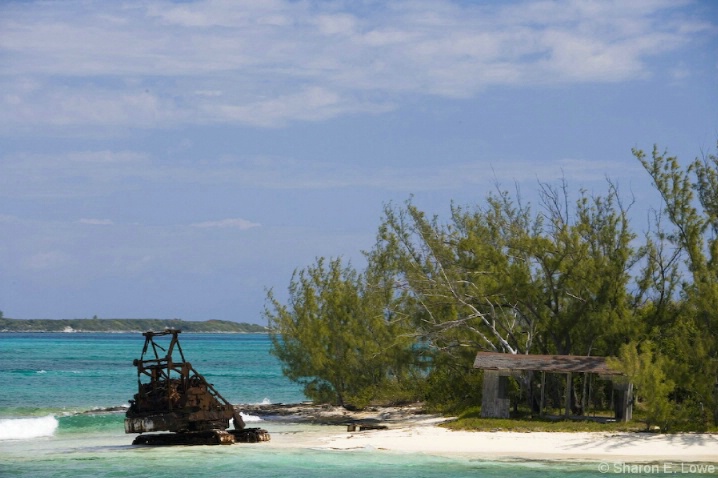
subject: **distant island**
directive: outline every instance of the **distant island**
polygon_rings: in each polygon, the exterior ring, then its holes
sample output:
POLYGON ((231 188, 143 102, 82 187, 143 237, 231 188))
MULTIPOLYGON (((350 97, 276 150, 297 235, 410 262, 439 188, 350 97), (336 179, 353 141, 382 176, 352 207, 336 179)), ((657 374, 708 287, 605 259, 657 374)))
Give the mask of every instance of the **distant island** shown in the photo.
POLYGON ((51 333, 55 332, 102 332, 106 333, 129 332, 159 331, 168 328, 180 329, 184 332, 195 333, 267 333, 267 327, 255 324, 218 320, 196 321, 186 321, 179 319, 100 319, 96 317, 91 319, 34 319, 28 320, 5 318, 0 318, 0 333, 39 332, 51 333))

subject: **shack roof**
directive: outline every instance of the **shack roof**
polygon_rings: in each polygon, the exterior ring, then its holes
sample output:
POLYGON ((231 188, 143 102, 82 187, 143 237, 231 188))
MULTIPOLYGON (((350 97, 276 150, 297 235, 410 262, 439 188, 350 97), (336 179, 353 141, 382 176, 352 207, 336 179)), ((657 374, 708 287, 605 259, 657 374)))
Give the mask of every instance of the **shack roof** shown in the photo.
POLYGON ((528 371, 538 371, 556 373, 594 373, 602 375, 622 375, 622 373, 611 369, 607 366, 606 357, 588 356, 554 355, 526 355, 489 352, 478 352, 474 364, 474 368, 489 370, 528 371))

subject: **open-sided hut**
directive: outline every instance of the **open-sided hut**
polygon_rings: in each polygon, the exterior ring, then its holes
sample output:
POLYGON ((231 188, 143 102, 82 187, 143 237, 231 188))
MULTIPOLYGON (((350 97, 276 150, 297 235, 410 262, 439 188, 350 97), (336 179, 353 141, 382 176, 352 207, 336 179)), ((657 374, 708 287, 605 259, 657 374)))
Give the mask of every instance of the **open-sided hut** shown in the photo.
POLYGON ((613 380, 623 375, 621 373, 608 367, 605 357, 587 356, 515 354, 488 352, 478 352, 473 367, 484 371, 481 415, 485 417, 508 418, 510 406, 508 395, 508 377, 514 373, 530 371, 541 372, 542 381, 540 410, 543 414, 544 402, 545 373, 566 374, 566 397, 565 414, 570 417, 570 396, 572 375, 578 373, 595 374, 603 378, 611 379, 613 383, 615 416, 616 420, 629 421, 632 417, 632 384, 622 380, 613 380))

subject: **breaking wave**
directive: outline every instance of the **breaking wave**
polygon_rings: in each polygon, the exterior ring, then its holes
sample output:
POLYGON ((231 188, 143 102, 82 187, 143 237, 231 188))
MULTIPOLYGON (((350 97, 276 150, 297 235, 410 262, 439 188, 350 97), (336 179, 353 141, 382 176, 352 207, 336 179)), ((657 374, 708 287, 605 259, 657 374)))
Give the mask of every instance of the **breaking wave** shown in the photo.
POLYGON ((261 417, 253 415, 249 415, 242 412, 239 413, 242 417, 242 418, 245 423, 254 422, 258 422, 263 421, 261 417))
POLYGON ((42 417, 32 418, 0 419, 0 440, 12 440, 27 439, 50 436, 54 434, 59 424, 58 420, 52 415, 42 417))

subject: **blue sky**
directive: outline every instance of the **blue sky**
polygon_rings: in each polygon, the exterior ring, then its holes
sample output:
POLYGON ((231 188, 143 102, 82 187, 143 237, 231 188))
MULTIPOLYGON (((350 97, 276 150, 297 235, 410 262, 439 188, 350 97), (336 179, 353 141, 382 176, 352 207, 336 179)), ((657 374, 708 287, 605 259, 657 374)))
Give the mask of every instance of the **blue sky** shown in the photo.
POLYGON ((534 202, 538 182, 567 181, 572 191, 606 192, 606 176, 618 182, 622 191, 635 197, 636 229, 643 228, 647 210, 658 205, 647 177, 631 154, 633 146, 650 151, 654 144, 687 161, 714 149, 718 133, 718 2, 677 0, 488 2, 480 1, 116 1, 3 1, 0 10, 0 311, 13 318, 137 317, 234 320, 260 323, 266 288, 285 291, 293 270, 311 265, 317 256, 343 257, 361 268, 361 250, 371 249, 385 203, 401 204, 410 197, 424 210, 447 218, 451 201, 464 206, 480 203, 497 182, 534 202))

